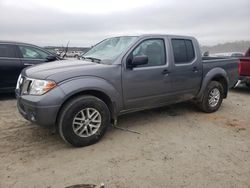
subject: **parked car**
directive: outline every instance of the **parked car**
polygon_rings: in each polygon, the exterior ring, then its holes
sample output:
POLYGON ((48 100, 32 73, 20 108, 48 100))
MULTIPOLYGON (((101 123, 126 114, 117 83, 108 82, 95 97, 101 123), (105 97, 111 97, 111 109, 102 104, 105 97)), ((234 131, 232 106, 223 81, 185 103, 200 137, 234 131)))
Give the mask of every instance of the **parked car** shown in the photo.
POLYGON ((245 83, 249 88, 250 86, 250 46, 249 48, 246 52, 244 56, 240 58, 239 71, 240 78, 239 78, 241 83, 245 83))
POLYGON ((62 52, 61 55, 62 57, 69 58, 75 58, 79 59, 81 57, 82 53, 81 51, 68 51, 68 53, 67 51, 65 55, 65 52, 62 52))
POLYGON ((126 36, 110 38, 101 42, 84 54, 83 59, 79 61, 66 60, 60 63, 56 62, 33 67, 23 70, 19 78, 16 91, 17 103, 18 108, 23 117, 30 121, 43 126, 52 127, 56 127, 62 139, 71 144, 78 147, 92 144, 98 141, 104 134, 110 123, 116 124, 118 116, 127 113, 190 100, 194 100, 203 111, 209 113, 217 111, 221 105, 223 98, 227 97, 228 89, 234 86, 238 80, 238 60, 232 58, 228 59, 207 57, 202 59, 201 52, 196 38, 190 37, 167 35, 143 35, 141 36, 126 36))
POLYGON ((49 52, 44 49, 37 46, 25 43, 13 42, 4 41, 0 41, 0 92, 13 91, 14 91, 18 77, 22 70, 24 68, 31 65, 35 65, 40 64, 46 62, 54 61, 58 59, 55 55, 49 52))

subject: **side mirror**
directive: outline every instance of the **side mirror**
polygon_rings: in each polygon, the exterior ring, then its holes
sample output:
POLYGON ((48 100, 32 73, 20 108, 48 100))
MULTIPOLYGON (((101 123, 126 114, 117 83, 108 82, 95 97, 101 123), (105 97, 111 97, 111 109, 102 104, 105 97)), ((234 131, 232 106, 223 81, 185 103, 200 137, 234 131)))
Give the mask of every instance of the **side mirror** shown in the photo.
POLYGON ((148 63, 148 56, 144 55, 140 55, 142 56, 137 56, 133 57, 132 62, 131 59, 129 63, 128 61, 128 67, 131 68, 136 67, 140 65, 144 65, 148 63))
POLYGON ((46 62, 49 62, 57 60, 57 57, 54 55, 48 55, 46 58, 46 62))

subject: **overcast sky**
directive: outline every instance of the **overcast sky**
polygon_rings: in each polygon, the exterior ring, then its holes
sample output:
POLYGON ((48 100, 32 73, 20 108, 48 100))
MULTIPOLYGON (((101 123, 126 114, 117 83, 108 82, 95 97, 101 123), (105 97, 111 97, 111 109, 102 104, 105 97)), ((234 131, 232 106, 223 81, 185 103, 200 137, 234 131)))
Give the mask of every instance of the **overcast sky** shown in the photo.
POLYGON ((12 40, 23 41, 43 46, 48 45, 64 45, 70 40, 70 46, 90 46, 107 37, 121 35, 130 35, 148 33, 159 33, 189 35, 197 37, 201 44, 206 45, 211 45, 225 42, 243 40, 250 40, 250 21, 249 17, 250 7, 250 0, 166 0, 68 0, 0 0, 0 40, 12 40))

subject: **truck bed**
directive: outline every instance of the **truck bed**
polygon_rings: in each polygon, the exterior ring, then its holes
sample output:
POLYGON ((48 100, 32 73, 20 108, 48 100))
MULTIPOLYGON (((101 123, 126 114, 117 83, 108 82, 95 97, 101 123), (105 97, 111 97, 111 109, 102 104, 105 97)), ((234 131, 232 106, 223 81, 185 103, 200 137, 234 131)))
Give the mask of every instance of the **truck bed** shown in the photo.
POLYGON ((239 60, 235 58, 231 58, 215 57, 204 57, 202 58, 203 66, 203 77, 205 77, 209 71, 213 68, 217 68, 215 67, 221 68, 227 73, 228 77, 229 84, 229 88, 235 87, 234 86, 238 80, 238 66, 239 60))

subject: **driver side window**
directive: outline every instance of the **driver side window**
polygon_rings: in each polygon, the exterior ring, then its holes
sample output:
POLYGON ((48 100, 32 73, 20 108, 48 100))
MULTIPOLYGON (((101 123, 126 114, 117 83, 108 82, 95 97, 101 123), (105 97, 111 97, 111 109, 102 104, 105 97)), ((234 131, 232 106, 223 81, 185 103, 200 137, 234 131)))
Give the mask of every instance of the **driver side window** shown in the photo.
POLYGON ((46 59, 49 54, 46 53, 39 49, 33 47, 27 46, 19 46, 20 51, 23 58, 30 59, 46 59))
POLYGON ((166 54, 165 49, 164 40, 160 39, 149 39, 142 42, 133 50, 132 55, 133 57, 137 56, 141 56, 144 55, 148 57, 148 63, 149 64, 137 66, 140 67, 157 66, 166 64, 166 54))

